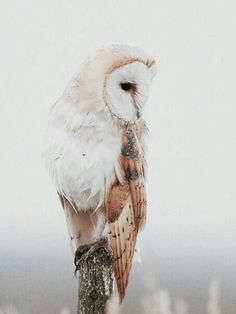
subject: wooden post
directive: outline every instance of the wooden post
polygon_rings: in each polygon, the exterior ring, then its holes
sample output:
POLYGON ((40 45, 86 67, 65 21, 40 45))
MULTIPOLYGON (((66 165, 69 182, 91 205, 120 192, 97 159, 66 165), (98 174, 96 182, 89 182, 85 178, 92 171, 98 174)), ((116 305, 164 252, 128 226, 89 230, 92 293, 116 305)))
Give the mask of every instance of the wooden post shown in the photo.
POLYGON ((111 298, 113 287, 113 273, 112 260, 111 256, 110 249, 106 250, 105 248, 101 247, 96 250, 93 254, 89 255, 87 259, 82 259, 80 263, 79 278, 78 303, 77 314, 103 314, 107 313, 107 301, 111 298))

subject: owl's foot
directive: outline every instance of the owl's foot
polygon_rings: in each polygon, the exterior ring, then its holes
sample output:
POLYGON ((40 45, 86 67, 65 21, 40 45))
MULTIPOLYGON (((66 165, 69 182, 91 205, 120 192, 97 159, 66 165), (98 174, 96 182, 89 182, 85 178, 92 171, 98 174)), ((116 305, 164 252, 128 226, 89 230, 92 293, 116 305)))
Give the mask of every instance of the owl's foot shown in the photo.
POLYGON ((102 249, 106 252, 107 256, 107 258, 110 262, 112 259, 112 252, 109 246, 107 239, 103 238, 99 240, 90 244, 85 245, 81 246, 76 250, 75 255, 74 261, 75 267, 75 275, 80 268, 82 263, 84 262, 88 263, 88 260, 97 250, 102 249))
POLYGON ((107 258, 110 262, 112 259, 112 252, 108 243, 108 242, 106 238, 103 238, 93 243, 91 247, 84 256, 87 263, 89 257, 93 255, 97 250, 102 249, 107 253, 107 258))
POLYGON ((76 250, 74 259, 75 269, 74 274, 76 275, 77 272, 80 268, 80 266, 83 261, 83 256, 89 251, 93 244, 94 243, 90 244, 83 245, 77 248, 77 250, 76 250))

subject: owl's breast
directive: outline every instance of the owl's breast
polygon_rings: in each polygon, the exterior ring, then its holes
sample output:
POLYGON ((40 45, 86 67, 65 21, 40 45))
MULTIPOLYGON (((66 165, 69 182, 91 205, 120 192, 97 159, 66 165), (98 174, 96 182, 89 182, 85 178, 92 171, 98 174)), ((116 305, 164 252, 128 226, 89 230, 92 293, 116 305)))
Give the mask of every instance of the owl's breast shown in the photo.
POLYGON ((121 150, 121 136, 119 132, 112 132, 111 129, 105 127, 98 130, 94 127, 94 131, 90 129, 80 129, 79 133, 69 134, 67 131, 53 132, 48 144, 48 149, 46 149, 46 164, 58 192, 64 194, 67 198, 75 203, 79 210, 83 210, 94 209, 103 205, 106 189, 114 181, 115 177, 114 169, 119 157, 121 150))

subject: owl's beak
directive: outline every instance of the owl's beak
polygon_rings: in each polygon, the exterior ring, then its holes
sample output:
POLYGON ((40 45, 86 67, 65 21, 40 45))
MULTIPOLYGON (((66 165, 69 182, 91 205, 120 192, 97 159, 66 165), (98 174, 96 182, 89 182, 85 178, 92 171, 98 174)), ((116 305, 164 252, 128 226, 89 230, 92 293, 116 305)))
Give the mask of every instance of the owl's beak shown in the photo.
POLYGON ((133 98, 132 96, 133 100, 133 104, 135 108, 136 112, 136 116, 138 120, 139 119, 141 115, 140 112, 140 108, 136 101, 135 100, 134 96, 133 98))

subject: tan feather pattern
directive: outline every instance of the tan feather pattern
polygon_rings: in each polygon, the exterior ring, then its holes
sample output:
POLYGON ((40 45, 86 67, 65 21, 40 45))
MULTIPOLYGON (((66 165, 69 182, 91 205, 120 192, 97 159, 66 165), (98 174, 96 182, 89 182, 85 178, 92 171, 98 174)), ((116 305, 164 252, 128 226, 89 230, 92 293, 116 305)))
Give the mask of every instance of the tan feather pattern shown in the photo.
POLYGON ((123 299, 128 282, 136 243, 137 236, 140 226, 144 223, 146 215, 146 197, 145 188, 144 165, 144 155, 140 139, 141 134, 140 129, 129 126, 124 132, 122 149, 120 159, 120 167, 123 174, 123 179, 118 179, 119 175, 118 174, 115 184, 113 184, 108 192, 106 200, 106 210, 109 228, 109 240, 113 253, 113 266, 121 303, 123 299))

